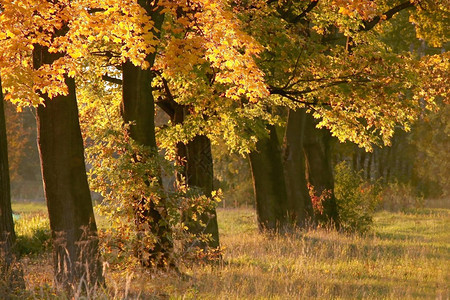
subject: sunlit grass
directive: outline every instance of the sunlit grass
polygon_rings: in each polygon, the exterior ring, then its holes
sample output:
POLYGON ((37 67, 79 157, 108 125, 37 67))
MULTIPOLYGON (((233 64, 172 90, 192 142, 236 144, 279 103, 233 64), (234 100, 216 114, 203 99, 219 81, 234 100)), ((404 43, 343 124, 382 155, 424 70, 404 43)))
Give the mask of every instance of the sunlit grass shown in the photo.
MULTIPOLYGON (((206 274, 192 269, 192 274, 198 274, 198 296, 215 298, 278 298, 282 299, 319 298, 424 298, 433 298, 440 295, 448 296, 447 283, 449 279, 449 270, 447 266, 450 256, 448 229, 450 215, 448 210, 442 210, 438 213, 427 216, 430 220, 422 214, 403 214, 381 213, 377 215, 374 233, 365 237, 337 233, 324 230, 315 230, 297 233, 287 237, 261 235, 254 231, 232 235, 222 234, 222 245, 227 249, 225 253, 225 265, 219 268, 205 268, 206 274), (411 221, 416 225, 416 231, 411 230, 411 221), (398 230, 403 238, 395 236, 398 230), (434 229, 429 229, 424 222, 434 229)), ((225 218, 235 223, 253 219, 254 211, 248 211, 246 216, 242 211, 219 211, 219 220, 225 218)))
MULTIPOLYGON (((110 298, 122 299, 126 294, 132 298, 150 299, 155 298, 192 299, 394 299, 447 299, 450 295, 448 284, 450 280, 450 209, 424 209, 401 213, 383 212, 376 213, 373 231, 366 236, 350 235, 322 229, 295 232, 287 236, 260 234, 257 227, 255 212, 250 209, 218 209, 221 241, 224 251, 223 261, 215 265, 204 264, 180 267, 185 276, 174 273, 153 273, 145 270, 137 271, 133 274, 109 268, 107 274, 108 288, 106 292, 110 298)), ((26 258, 28 266, 24 272, 42 270, 39 278, 27 276, 27 286, 33 289, 51 281, 51 267, 48 255, 44 253, 45 260, 26 258)))
POLYGON ((32 254, 39 254, 44 252, 50 249, 50 240, 51 236, 50 229, 49 220, 47 216, 41 213, 35 213, 33 214, 22 214, 19 219, 15 221, 15 231, 17 236, 16 247, 16 252, 21 255, 32 254))
POLYGON ((12 209, 14 213, 22 214, 37 213, 41 213, 46 214, 47 212, 46 202, 39 202, 35 201, 25 202, 20 201, 22 202, 12 202, 12 209))
POLYGON ((419 244, 436 245, 445 245, 449 246, 450 240, 450 209, 421 209, 403 213, 399 213, 381 212, 376 215, 375 219, 377 236, 381 238, 397 240, 402 240, 406 242, 411 242, 419 244))

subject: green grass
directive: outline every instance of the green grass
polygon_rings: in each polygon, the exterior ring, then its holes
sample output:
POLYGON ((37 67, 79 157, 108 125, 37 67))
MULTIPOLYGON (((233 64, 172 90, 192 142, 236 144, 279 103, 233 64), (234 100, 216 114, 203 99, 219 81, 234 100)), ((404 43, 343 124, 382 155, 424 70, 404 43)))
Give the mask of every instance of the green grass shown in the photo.
POLYGON ((23 214, 37 213, 41 213, 46 214, 47 212, 46 202, 37 202, 31 201, 29 202, 13 202, 12 205, 12 209, 14 213, 23 214))
POLYGON ((431 246, 441 246, 445 245, 449 246, 450 240, 450 209, 421 209, 412 211, 408 213, 399 213, 381 212, 376 215, 375 220, 375 230, 378 238, 395 241, 403 241, 407 243, 413 243, 431 246))
POLYGON ((15 231, 17 236, 16 251, 20 256, 42 254, 50 249, 50 233, 48 216, 45 202, 12 202, 12 208, 15 218, 15 231))
POLYGON ((226 264, 219 268, 206 268, 202 271, 191 270, 193 276, 196 280, 198 298, 252 298, 256 299, 263 298, 293 299, 316 298, 322 299, 337 298, 353 299, 358 298, 390 298, 395 299, 449 297, 447 285, 449 281, 450 239, 449 232, 450 210, 431 210, 427 213, 407 214, 396 214, 385 212, 377 214, 375 220, 374 233, 365 237, 318 230, 299 232, 287 237, 262 235, 258 233, 254 221, 254 212, 250 210, 246 211, 222 210, 219 214, 219 222, 226 221, 220 228, 232 233, 222 233, 222 245, 226 247, 225 258, 226 264))
MULTIPOLYGON (((223 261, 217 265, 205 264, 181 267, 181 271, 188 276, 181 276, 170 273, 153 273, 143 270, 128 274, 110 269, 107 273, 108 290, 103 292, 116 299, 125 298, 125 289, 132 298, 151 299, 151 298, 190 299, 412 299, 448 299, 450 295, 448 284, 450 280, 450 209, 421 209, 404 213, 380 212, 375 215, 372 233, 365 236, 339 233, 320 229, 296 232, 288 236, 279 236, 260 234, 257 227, 255 212, 250 209, 218 209, 221 243, 224 249, 223 261)), ((51 259, 31 259, 25 271, 28 289, 33 289, 51 282, 51 259), (36 273, 40 274, 39 278, 33 277, 36 273)), ((30 211, 30 207, 19 205, 14 208, 19 213, 21 208, 30 211)))

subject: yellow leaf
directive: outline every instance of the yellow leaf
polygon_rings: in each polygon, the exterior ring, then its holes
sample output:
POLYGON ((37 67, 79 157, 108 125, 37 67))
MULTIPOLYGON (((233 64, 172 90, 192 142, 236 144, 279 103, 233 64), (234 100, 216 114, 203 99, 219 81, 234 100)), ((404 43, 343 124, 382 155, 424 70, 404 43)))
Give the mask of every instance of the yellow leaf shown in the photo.
POLYGON ((82 55, 81 51, 77 51, 79 50, 75 51, 70 55, 71 57, 76 59, 81 57, 82 55))

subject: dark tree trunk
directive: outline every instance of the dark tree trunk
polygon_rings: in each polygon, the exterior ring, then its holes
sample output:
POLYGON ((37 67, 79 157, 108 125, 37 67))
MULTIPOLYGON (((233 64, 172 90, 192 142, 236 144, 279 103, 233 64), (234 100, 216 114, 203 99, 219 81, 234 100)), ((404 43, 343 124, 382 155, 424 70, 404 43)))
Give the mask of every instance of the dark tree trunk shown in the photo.
POLYGON ((20 265, 14 263, 15 258, 13 252, 13 247, 16 239, 13 222, 11 205, 10 182, 8 160, 8 153, 6 129, 4 102, 2 90, 1 77, 0 79, 0 298, 9 299, 11 292, 17 289, 25 289, 25 284, 23 278, 23 271, 20 265))
MULTIPOLYGON (((50 99, 47 94, 41 94, 45 106, 39 106, 37 110, 38 144, 41 162, 41 167, 53 241, 53 250, 55 281, 58 286, 72 291, 77 289, 77 284, 82 281, 89 287, 99 284, 103 284, 102 268, 98 248, 98 238, 90 192, 87 180, 84 158, 84 151, 79 122, 74 79, 66 77, 65 81, 68 87, 68 94, 50 99)), ((48 52, 48 47, 36 45, 33 51, 33 65, 36 70, 43 65, 52 63, 62 55, 48 52)))
POLYGON ((384 153, 383 148, 375 148, 373 154, 374 152, 374 168, 376 168, 375 173, 375 178, 378 179, 384 180, 384 157, 384 153))
POLYGON ((0 79, 0 263, 5 263, 7 267, 11 263, 12 257, 12 253, 11 249, 15 239, 14 223, 13 222, 11 205, 10 184, 8 157, 5 115, 3 93, 2 94, 1 77, 0 79))
POLYGON ((356 173, 358 169, 358 149, 354 149, 354 151, 352 157, 352 168, 356 173))
POLYGON ((304 109, 298 109, 297 111, 289 110, 288 119, 285 136, 284 147, 284 165, 286 185, 288 201, 289 215, 290 219, 299 227, 304 227, 313 217, 313 212, 312 205, 307 186, 306 175, 305 154, 303 149, 305 120, 305 115, 306 113, 304 109))
POLYGON ((364 150, 366 149, 362 149, 355 145, 353 145, 352 150, 353 148, 352 163, 352 167, 355 172, 357 172, 364 171, 366 163, 366 159, 368 156, 366 151, 364 150))
MULTIPOLYGON (((199 189, 199 192, 208 197, 211 197, 211 193, 213 190, 213 163, 211 149, 211 142, 206 136, 203 135, 197 136, 186 145, 182 145, 185 147, 185 156, 186 160, 185 165, 185 179, 189 187, 199 189)), ((215 208, 211 208, 201 214, 199 220, 206 225, 206 227, 200 226, 200 224, 190 227, 190 232, 194 234, 198 234, 202 233, 206 234, 210 234, 212 239, 207 243, 199 242, 197 246, 203 249, 208 247, 213 248, 219 247, 219 237, 217 217, 215 208)))
MULTIPOLYGON (((213 190, 213 181, 214 177, 213 170, 213 161, 211 149, 211 142, 205 135, 196 137, 186 145, 180 142, 177 146, 178 165, 182 166, 181 174, 185 179, 185 183, 190 187, 196 189, 205 196, 210 197, 213 190)), ((211 239, 207 243, 199 241, 196 245, 202 249, 219 247, 219 234, 216 210, 215 207, 207 210, 201 214, 198 220, 207 225, 205 227, 192 224, 192 216, 188 215, 183 215, 189 225, 189 232, 196 235, 203 233, 211 235, 211 239)), ((162 105, 164 110, 170 117, 173 124, 182 124, 188 112, 186 106, 180 105, 172 99, 169 99, 162 105)))
MULTIPOLYGON (((125 122, 135 122, 130 127, 130 136, 137 142, 142 145, 149 146, 152 150, 156 150, 156 144, 154 118, 155 111, 151 83, 153 78, 152 71, 149 69, 144 70, 128 61, 123 64, 123 100, 121 104, 121 108, 122 116, 125 122)), ((148 60, 154 62, 154 55, 148 58, 148 60)))
MULTIPOLYGON (((134 66, 130 61, 123 64, 123 89, 122 116, 125 123, 132 122, 135 124, 130 125, 130 137, 139 144, 149 148, 153 156, 157 155, 157 148, 155 135, 154 114, 154 101, 151 84, 152 78, 152 74, 151 70, 144 70, 139 67, 134 66)), ((167 209, 163 193, 159 193, 162 198, 157 207, 150 199, 133 199, 140 203, 136 207, 136 221, 138 228, 150 228, 151 233, 158 239, 153 249, 148 253, 137 253, 142 260, 143 265, 162 267, 170 264, 170 259, 173 247, 170 236, 171 232, 170 226, 165 218, 167 215, 167 209), (139 209, 142 213, 137 213, 139 209)), ((163 189, 160 178, 160 174, 157 172, 149 175, 151 177, 158 177, 161 189, 163 189)), ((154 60, 154 54, 153 57, 148 59, 154 60)))
POLYGON ((386 173, 385 178, 385 182, 390 182, 391 169, 392 151, 392 146, 390 147, 388 147, 386 153, 386 160, 384 161, 386 173))
POLYGON ((311 114, 305 114, 305 126, 304 149, 306 156, 308 181, 314 188, 316 196, 320 196, 323 192, 328 191, 332 193, 328 196, 323 203, 323 214, 318 216, 318 219, 325 222, 333 222, 335 226, 339 227, 339 221, 338 210, 334 193, 334 184, 333 169, 331 163, 330 141, 331 137, 330 133, 324 129, 317 129, 315 120, 311 114))
MULTIPOLYGON (((155 134, 155 125, 154 121, 155 109, 155 105, 152 86, 153 73, 150 68, 145 70, 138 66, 133 65, 129 60, 122 65, 123 71, 123 79, 122 86, 123 96, 121 106, 121 111, 123 119, 125 123, 132 122, 129 129, 130 137, 139 144, 148 147, 153 155, 157 155, 157 148, 155 134)), ((137 254, 143 265, 148 266, 165 267, 172 264, 171 257, 173 246, 171 235, 171 228, 167 221, 167 203, 163 192, 160 192, 161 199, 157 205, 150 199, 133 199, 136 203, 135 216, 135 220, 138 230, 149 231, 157 240, 154 246, 151 250, 141 250, 142 247, 138 247, 137 254)), ((139 1, 140 5, 145 9, 155 22, 154 27, 160 32, 164 16, 148 1, 139 1)), ((155 60, 156 53, 147 55, 146 60, 152 68, 155 60)), ((149 177, 157 177, 160 184, 161 191, 163 188, 159 172, 155 172, 149 177)), ((139 163, 138 159, 134 162, 139 163)))
POLYGON ((287 229, 289 224, 288 217, 288 207, 286 187, 280 146, 277 136, 276 129, 273 125, 269 125, 270 133, 268 137, 263 137, 257 142, 256 149, 249 154, 251 168, 256 202, 257 213, 259 228, 262 230, 271 230, 281 232, 287 229))
POLYGON ((358 172, 362 170, 363 171, 364 171, 365 161, 366 163, 367 151, 366 153, 365 149, 359 149, 360 153, 359 162, 359 167, 358 172))
POLYGON ((372 165, 373 155, 374 157, 373 153, 368 153, 368 161, 366 171, 366 180, 369 180, 369 182, 372 178, 372 174, 371 176, 372 170, 372 165))

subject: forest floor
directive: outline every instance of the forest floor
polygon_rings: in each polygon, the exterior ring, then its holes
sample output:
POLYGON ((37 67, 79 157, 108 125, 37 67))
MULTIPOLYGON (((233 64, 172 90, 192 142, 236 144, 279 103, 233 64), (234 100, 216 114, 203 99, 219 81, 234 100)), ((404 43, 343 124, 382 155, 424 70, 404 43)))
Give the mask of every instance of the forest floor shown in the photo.
MULTIPOLYGON (((450 299, 450 208, 425 208, 402 212, 379 211, 374 218, 374 225, 371 233, 364 236, 340 233, 324 229, 304 230, 285 236, 261 234, 257 227, 255 211, 249 208, 218 210, 221 244, 224 249, 223 261, 215 265, 203 264, 180 267, 184 276, 174 273, 158 273, 142 270, 131 274, 123 271, 107 270, 107 288, 89 298, 94 299, 304 299, 450 299)), ((48 246, 34 254, 22 256, 22 261, 27 289, 23 294, 32 299, 60 299, 61 295, 51 289, 52 278, 51 253, 48 246)), ((28 226, 48 226, 43 203, 13 203, 13 209, 28 226)), ((34 231, 26 230, 25 227, 17 228, 19 239, 29 238, 29 244, 38 234, 34 231)))

